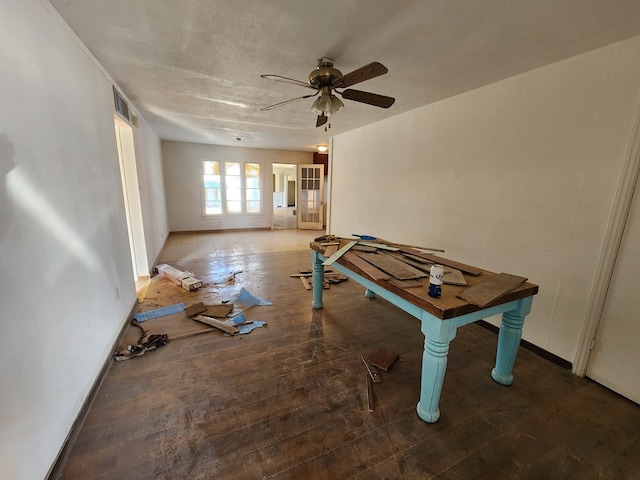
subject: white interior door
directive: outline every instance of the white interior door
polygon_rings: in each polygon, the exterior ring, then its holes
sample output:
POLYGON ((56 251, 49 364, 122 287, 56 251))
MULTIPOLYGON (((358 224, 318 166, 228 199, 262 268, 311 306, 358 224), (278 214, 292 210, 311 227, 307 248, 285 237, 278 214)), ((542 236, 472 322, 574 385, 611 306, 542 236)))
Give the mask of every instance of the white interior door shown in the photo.
POLYGON ((602 317, 600 321, 587 371, 587 376, 637 403, 640 403, 640 333, 640 291, 638 286, 640 267, 640 196, 640 185, 636 184, 636 188, 625 227, 611 282, 606 299, 602 317))
POLYGON ((297 217, 299 229, 323 230, 324 206, 323 202, 324 194, 324 165, 320 164, 307 164, 303 165, 298 165, 298 194, 297 217))

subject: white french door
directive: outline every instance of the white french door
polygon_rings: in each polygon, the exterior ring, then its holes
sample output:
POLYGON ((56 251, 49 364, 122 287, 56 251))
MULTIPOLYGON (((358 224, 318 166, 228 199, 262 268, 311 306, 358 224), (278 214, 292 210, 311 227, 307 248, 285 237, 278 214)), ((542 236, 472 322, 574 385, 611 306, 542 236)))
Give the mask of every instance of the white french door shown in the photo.
POLYGON ((324 221, 324 165, 320 164, 305 164, 303 165, 298 165, 298 198, 297 213, 298 229, 322 230, 324 221))

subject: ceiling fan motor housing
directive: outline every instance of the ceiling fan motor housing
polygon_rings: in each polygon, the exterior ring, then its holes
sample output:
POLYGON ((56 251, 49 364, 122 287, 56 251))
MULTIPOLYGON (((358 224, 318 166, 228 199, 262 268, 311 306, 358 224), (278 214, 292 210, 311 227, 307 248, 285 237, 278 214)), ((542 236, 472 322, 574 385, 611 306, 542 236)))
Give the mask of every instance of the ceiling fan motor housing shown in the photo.
POLYGON ((334 80, 343 76, 341 71, 333 67, 333 60, 326 58, 319 59, 318 67, 309 74, 309 82, 312 86, 320 88, 324 86, 330 86, 334 80))

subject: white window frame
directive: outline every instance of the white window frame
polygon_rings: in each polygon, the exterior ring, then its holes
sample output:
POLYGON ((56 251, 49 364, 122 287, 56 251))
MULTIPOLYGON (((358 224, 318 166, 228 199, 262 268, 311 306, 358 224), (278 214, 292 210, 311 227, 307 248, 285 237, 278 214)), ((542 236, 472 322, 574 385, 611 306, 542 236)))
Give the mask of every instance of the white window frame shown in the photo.
POLYGON ((264 214, 264 170, 263 166, 260 162, 252 161, 220 160, 208 158, 200 158, 200 176, 201 208, 203 217, 240 216, 255 216, 264 214), (220 194, 222 209, 222 213, 207 213, 207 200, 206 189, 204 181, 205 169, 205 162, 215 162, 219 164, 220 180, 220 194), (228 213, 227 207, 227 196, 225 175, 226 163, 240 164, 241 203, 241 212, 228 213), (251 164, 258 165, 259 171, 259 192, 260 212, 247 212, 247 185, 245 172, 246 164, 251 164))

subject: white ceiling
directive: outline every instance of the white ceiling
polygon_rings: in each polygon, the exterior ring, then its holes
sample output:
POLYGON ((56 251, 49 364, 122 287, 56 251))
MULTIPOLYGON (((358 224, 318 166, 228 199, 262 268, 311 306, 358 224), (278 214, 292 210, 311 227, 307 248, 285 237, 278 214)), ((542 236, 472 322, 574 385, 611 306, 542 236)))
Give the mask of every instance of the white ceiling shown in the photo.
POLYGON ((316 144, 327 144, 329 137, 523 72, 640 34, 640 0, 394 0, 140 0, 50 0, 54 6, 162 139, 190 142, 262 148, 313 151, 316 144), (344 109, 331 118, 331 130, 315 127, 316 116, 309 110, 313 99, 300 100, 266 112, 259 108, 312 92, 299 86, 262 79, 259 74, 276 74, 305 81, 323 55, 335 60, 335 67, 345 73, 377 60, 390 69, 388 74, 359 84, 353 88, 395 97, 397 102, 388 110, 346 100, 344 109))

